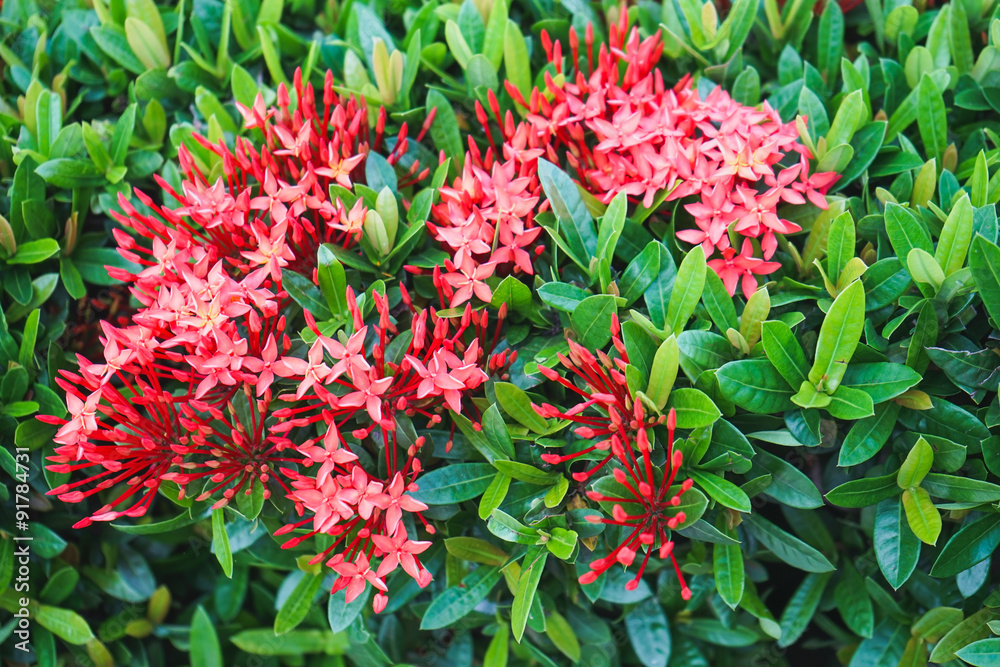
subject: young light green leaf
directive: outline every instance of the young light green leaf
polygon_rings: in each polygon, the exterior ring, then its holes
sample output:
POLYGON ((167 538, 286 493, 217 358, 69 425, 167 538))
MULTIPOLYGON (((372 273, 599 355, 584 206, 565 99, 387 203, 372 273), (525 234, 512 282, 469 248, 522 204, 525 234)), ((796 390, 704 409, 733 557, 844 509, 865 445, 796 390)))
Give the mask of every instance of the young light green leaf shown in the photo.
POLYGON ((933 450, 930 445, 924 438, 920 437, 909 452, 898 472, 897 483, 901 489, 907 489, 919 486, 931 469, 934 458, 933 450))
POLYGON ((937 248, 934 257, 946 277, 963 268, 973 233, 973 208, 968 193, 963 193, 953 207, 947 218, 940 235, 937 248))
POLYGON ((679 352, 676 337, 672 334, 657 349, 649 375, 650 379, 645 393, 653 402, 657 409, 662 412, 667 403, 676 378, 679 365, 679 352))
POLYGON ((903 506, 905 510, 908 524, 915 535, 923 542, 932 546, 936 544, 942 528, 942 521, 940 513, 933 504, 927 491, 920 487, 912 487, 904 491, 902 498, 903 506))

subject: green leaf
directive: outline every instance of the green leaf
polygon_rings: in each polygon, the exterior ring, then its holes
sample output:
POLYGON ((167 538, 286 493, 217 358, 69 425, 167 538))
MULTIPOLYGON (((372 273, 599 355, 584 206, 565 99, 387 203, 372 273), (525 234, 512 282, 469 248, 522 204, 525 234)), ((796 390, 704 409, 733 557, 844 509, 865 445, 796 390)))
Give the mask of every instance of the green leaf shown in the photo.
POLYGON ((225 525, 224 508, 220 508, 212 510, 212 536, 213 550, 227 578, 232 578, 233 564, 233 559, 228 534, 225 525))
POLYGON ((862 281, 855 281, 838 296, 830 307, 821 327, 816 347, 816 357, 807 378, 818 389, 832 394, 838 388, 863 331, 865 316, 865 294, 862 281))
POLYGON ((347 629, 359 617, 369 600, 370 596, 366 594, 361 594, 349 603, 346 602, 346 589, 332 594, 328 597, 327 612, 328 622, 333 633, 337 633, 347 629))
POLYGON ((661 343, 655 354, 649 373, 649 382, 645 393, 653 403, 659 411, 663 412, 668 400, 676 378, 679 364, 679 353, 677 340, 673 334, 661 343))
POLYGON ((1000 486, 986 481, 963 477, 931 473, 924 478, 921 485, 933 497, 941 498, 957 502, 970 503, 991 503, 1000 501, 1000 486))
POLYGON ((934 455, 929 443, 921 436, 909 452, 898 472, 897 484, 902 489, 907 489, 919 486, 932 467, 934 455))
POLYGON ((836 418, 847 420, 856 420, 866 418, 874 415, 874 404, 870 395, 858 389, 842 384, 830 397, 830 401, 826 408, 829 413, 836 418))
POLYGON ((843 620, 852 631, 863 637, 872 637, 874 624, 874 616, 872 602, 866 590, 864 581, 853 561, 849 559, 844 559, 839 568, 840 578, 834 591, 834 599, 843 620))
POLYGON ((561 478, 561 474, 554 472, 546 472, 527 464, 516 461, 502 460, 497 460, 493 462, 494 467, 502 473, 514 479, 531 484, 541 486, 548 486, 553 484, 561 478))
POLYGON ((556 309, 571 313, 582 301, 590 295, 587 291, 570 284, 559 282, 548 282, 537 288, 537 293, 543 302, 556 309))
POLYGON ((276 641, 273 628, 256 628, 242 631, 230 637, 230 641, 240 650, 253 655, 276 656, 293 656, 300 657, 304 654, 317 653, 325 653, 329 655, 341 655, 347 651, 349 644, 346 633, 332 633, 326 630, 308 630, 292 631, 282 636, 281 641, 276 641))
MULTIPOLYGON (((453 411, 449 411, 455 423, 472 446, 481 453, 486 460, 491 464, 498 460, 508 459, 512 454, 513 447, 511 442, 510 452, 506 451, 496 442, 487 437, 485 426, 480 430, 476 429, 467 417, 453 411)), ((490 407, 497 414, 495 405, 490 407)), ((506 433, 506 424, 504 428, 506 433)), ((500 419, 502 424, 502 416, 500 419)))
POLYGON ((497 630, 487 648, 483 661, 483 667, 507 667, 509 652, 509 638, 510 632, 506 624, 499 624, 497 630))
POLYGON ((666 667, 670 659, 672 644, 668 621, 662 608, 655 598, 650 597, 634 607, 626 614, 624 620, 627 633, 640 663, 646 667, 666 667))
POLYGON ((659 241, 650 241, 639 254, 632 259, 617 281, 621 297, 625 299, 627 308, 646 292, 645 291, 658 275, 660 270, 661 254, 663 247, 659 241))
POLYGON ((526 393, 518 387, 508 382, 497 382, 494 386, 497 401, 504 412, 521 424, 536 433, 543 434, 549 431, 547 421, 535 411, 526 393))
POLYGON ((37 168, 36 173, 48 183, 58 188, 69 189, 100 186, 106 182, 106 176, 89 160, 83 160, 71 158, 61 158, 45 162, 37 168))
MULTIPOLYGON (((737 543, 732 544, 713 544, 713 569, 716 588, 721 598, 730 608, 735 610, 743 597, 745 586, 745 577, 743 557, 741 546, 737 543)), ((721 514, 717 524, 719 532, 735 541, 737 536, 736 530, 727 526, 725 517, 721 514)))
POLYGON ((544 568, 548 553, 545 547, 535 547, 528 548, 524 558, 511 610, 511 626, 514 639, 520 643, 544 568))
POLYGON ((85 619, 77 613, 71 610, 44 605, 39 605, 33 615, 34 620, 41 626, 69 644, 76 645, 83 645, 94 639, 93 633, 85 619))
POLYGON ((496 473, 496 469, 491 464, 477 463, 460 463, 437 469, 421 476, 418 490, 412 493, 413 498, 429 505, 439 505, 462 502, 476 498, 489 487, 496 473))
POLYGON ((436 109, 435 119, 430 129, 430 134, 435 146, 440 150, 444 150, 447 157, 452 158, 460 167, 464 162, 465 150, 459 124, 452 104, 441 92, 433 88, 427 93, 426 104, 427 114, 436 109))
POLYGON ((879 452, 888 440, 896 423, 901 407, 892 401, 875 406, 874 410, 875 414, 869 417, 859 420, 852 425, 843 442, 839 453, 838 466, 844 467, 856 465, 869 460, 879 452))
POLYGON ((923 292, 927 294, 932 294, 938 291, 945 279, 945 275, 938 263, 931 254, 919 248, 913 248, 906 257, 906 267, 915 282, 929 285, 933 288, 933 292, 923 292))
POLYGON ((842 384, 856 389, 860 389, 869 395, 876 404, 882 403, 898 396, 919 383, 923 376, 908 366, 896 363, 877 362, 875 363, 850 364, 845 372, 842 384))
POLYGON ((539 539, 538 530, 534 528, 529 528, 501 510, 495 509, 489 518, 487 526, 488 530, 499 538, 509 542, 533 545, 538 543, 539 539))
POLYGON ((788 325, 781 321, 771 320, 762 323, 762 343, 768 359, 791 387, 799 387, 807 378, 809 367, 805 354, 788 325))
POLYGON ((924 73, 917 90, 917 120, 920 135, 924 145, 926 158, 937 158, 939 165, 947 145, 947 116, 941 90, 929 74, 924 73))
POLYGON ((1000 325, 1000 247, 991 242, 981 235, 976 235, 972 242, 969 257, 969 265, 972 271, 972 275, 984 306, 995 324, 1000 325))
POLYGON ((191 621, 190 640, 190 651, 191 667, 223 667, 224 663, 222 657, 221 646, 213 622, 200 604, 196 609, 191 621))
POLYGON ((712 424, 721 417, 721 412, 708 395, 698 389, 688 388, 682 388, 674 391, 671 396, 666 408, 676 410, 677 428, 694 429, 706 427, 712 424))
POLYGON ((1000 543, 1000 514, 992 513, 966 525, 951 537, 942 549, 930 570, 932 576, 941 578, 955 576, 990 557, 1000 543))
POLYGON ((750 499, 742 489, 723 477, 718 475, 695 469, 690 471, 691 476, 700 488, 706 492, 712 499, 724 506, 743 513, 749 513, 752 508, 750 499))
POLYGON ((512 276, 506 276, 494 290, 490 305, 497 308, 506 303, 510 312, 521 312, 530 307, 532 299, 530 289, 519 280, 512 276))
POLYGON ((584 259, 597 256, 597 236, 592 218, 573 180, 555 165, 544 159, 538 159, 538 175, 545 194, 559 223, 559 233, 566 242, 573 253, 579 258, 584 259))
POLYGON ((127 42, 135 55, 146 69, 168 68, 170 64, 170 55, 151 29, 141 21, 131 17, 126 19, 124 27, 127 42))
POLYGON ((973 50, 971 41, 969 24, 965 8, 962 4, 950 5, 950 11, 947 18, 947 29, 949 50, 953 61, 960 75, 968 73, 973 68, 974 60, 973 50))
POLYGON ((678 268, 666 315, 666 324, 674 334, 679 334, 692 315, 703 294, 706 277, 707 266, 704 254, 694 249, 687 253, 678 268))
POLYGON ((759 448, 752 461, 752 472, 771 475, 773 483, 764 490, 765 494, 782 503, 801 509, 812 509, 822 506, 823 502, 820 493, 811 479, 788 461, 759 448))
POLYGON ((716 374, 722 394, 729 400, 748 411, 763 414, 779 413, 794 407, 790 399, 795 393, 772 363, 767 360, 754 359, 730 362, 719 368, 716 374))
POLYGON ((142 74, 148 69, 135 55, 130 46, 124 30, 118 25, 108 25, 94 26, 90 28, 90 33, 94 40, 103 52, 116 63, 135 74, 142 74))
POLYGON ((935 545, 942 529, 942 521, 940 513, 934 506, 927 491, 920 487, 910 487, 903 492, 902 500, 909 526, 915 535, 923 542, 930 545, 935 545))
POLYGON ((827 585, 832 576, 831 572, 807 574, 789 601, 779 621, 782 633, 777 645, 784 648, 792 645, 800 638, 815 614, 827 585))
POLYGON ((1000 619, 1000 613, 988 608, 984 608, 973 614, 951 629, 936 645, 930 656, 930 661, 936 663, 946 663, 954 659, 957 651, 974 642, 990 637, 992 633, 989 627, 989 622, 1000 619))
POLYGON ((332 314, 346 317, 347 311, 347 303, 346 296, 347 282, 346 275, 343 265, 334 254, 330 244, 323 244, 318 248, 317 259, 317 270, 320 289, 332 314))
POLYGON ((905 514, 901 501, 894 499, 887 499, 878 503, 875 514, 874 531, 874 541, 876 559, 886 580, 894 590, 898 590, 909 578, 915 569, 920 553, 920 542, 913 533, 905 519, 905 514))
POLYGON ((956 652, 957 657, 967 663, 976 667, 996 667, 1000 666, 1000 638, 994 637, 980 640, 969 644, 956 652))
POLYGON ((507 562, 508 554, 502 549, 484 540, 472 537, 460 536, 446 539, 445 546, 449 554, 466 561, 493 566, 500 566, 507 562))
POLYGON ((706 280, 702 296, 702 302, 713 322, 720 331, 725 332, 731 328, 735 330, 739 330, 739 323, 732 297, 726 292, 724 284, 718 274, 714 270, 706 272, 706 280))
POLYGON ((514 21, 508 20, 506 25, 503 56, 506 80, 511 82, 526 101, 529 97, 532 89, 531 68, 525 39, 519 27, 514 21))
POLYGON ((587 297, 574 308, 571 318, 574 330, 578 333, 578 342, 587 349, 596 350, 605 346, 611 338, 612 317, 617 313, 616 298, 611 295, 595 295, 587 297))
POLYGON ((483 493, 478 509, 478 514, 481 520, 487 520, 491 515, 504 501, 508 492, 511 480, 512 479, 508 476, 498 472, 487 488, 483 493))
POLYGON ((460 586, 447 588, 434 598, 424 613, 420 626, 420 630, 432 630, 446 627, 460 620, 473 610, 489 593, 500 579, 502 575, 499 567, 484 567, 478 568, 463 578, 460 586))
POLYGON ((282 285, 295 302, 304 309, 309 311, 319 322, 333 318, 333 314, 329 308, 325 297, 310 279, 292 271, 285 271, 282 275, 282 285))
POLYGON ((494 0, 487 22, 481 53, 487 57, 494 70, 499 70, 504 54, 506 31, 508 20, 508 8, 506 0, 494 0))
POLYGON ((596 257, 599 261, 606 262, 604 271, 608 274, 601 279, 605 279, 605 284, 610 282, 610 266, 620 237, 624 228, 628 202, 627 197, 623 191, 612 199, 600 221, 598 235, 596 257))
POLYGON ((934 257, 946 276, 951 275, 963 267, 973 234, 973 208, 968 193, 963 193, 951 209, 939 237, 938 244, 934 257))
POLYGON ((837 506, 848 508, 860 508, 870 506, 887 499, 895 497, 901 494, 901 490, 897 484, 897 473, 890 474, 879 477, 864 478, 850 481, 837 486, 826 494, 827 500, 837 506))
POLYGON ((831 224, 828 234, 827 249, 827 274, 830 280, 834 285, 838 284, 842 272, 850 259, 854 257, 856 242, 855 227, 853 218, 849 212, 844 212, 836 217, 831 224))
POLYGON ((918 248, 928 253, 934 251, 930 236, 924 227, 908 209, 892 202, 886 204, 884 219, 886 231, 888 235, 892 246, 899 258, 906 259, 912 249, 918 248))
POLYGON ((743 525, 768 549, 777 557, 792 566, 805 571, 818 573, 834 571, 834 567, 822 554, 798 538, 791 535, 757 514, 751 514, 744 518, 743 525))

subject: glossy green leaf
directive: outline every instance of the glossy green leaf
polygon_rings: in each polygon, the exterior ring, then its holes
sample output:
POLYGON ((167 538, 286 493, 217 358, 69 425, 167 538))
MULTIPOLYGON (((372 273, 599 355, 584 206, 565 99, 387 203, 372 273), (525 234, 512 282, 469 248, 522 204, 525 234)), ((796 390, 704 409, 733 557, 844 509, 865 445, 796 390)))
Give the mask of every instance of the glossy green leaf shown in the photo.
POLYGON ((952 536, 942 549, 930 570, 932 576, 941 578, 954 576, 981 562, 990 556, 1000 543, 1000 514, 992 513, 968 524, 952 536))
POLYGON ((511 383, 503 382, 497 382, 494 387, 497 401, 504 412, 524 426, 537 433, 544 433, 548 431, 547 421, 537 413, 533 408, 530 400, 525 392, 511 383))
POLYGON ((827 313, 820 330, 815 360, 808 376, 809 381, 818 388, 832 394, 837 389, 860 339, 864 324, 865 314, 865 292, 861 281, 856 281, 839 295, 827 313))
POLYGON ((444 628, 460 620, 472 611, 489 593, 500 579, 502 574, 499 567, 481 566, 462 579, 461 585, 445 589, 432 600, 423 615, 420 626, 420 630, 430 630, 444 628))

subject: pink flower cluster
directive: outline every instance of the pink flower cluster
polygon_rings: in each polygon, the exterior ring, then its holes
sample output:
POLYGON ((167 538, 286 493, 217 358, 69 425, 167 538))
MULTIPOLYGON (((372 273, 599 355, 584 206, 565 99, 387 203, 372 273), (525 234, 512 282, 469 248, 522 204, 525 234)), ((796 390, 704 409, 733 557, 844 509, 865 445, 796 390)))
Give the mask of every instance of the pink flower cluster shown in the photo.
MULTIPOLYGON (((666 201, 697 197, 683 207, 694 219, 695 228, 677 230, 679 239, 701 246, 708 258, 717 250, 723 257, 709 261, 732 295, 740 281, 747 297, 757 288, 756 276, 771 273, 781 265, 770 261, 778 245, 776 235, 798 232, 802 228, 777 216, 778 203, 804 204, 807 199, 820 208, 827 208, 824 194, 838 177, 833 173, 809 174, 809 150, 799 142, 795 123, 784 123, 766 102, 755 108, 739 104, 718 86, 703 100, 686 77, 668 89, 656 64, 662 52, 660 32, 641 41, 636 27, 629 31, 627 13, 622 10, 620 24, 611 26, 608 44, 601 44, 594 67, 593 34, 589 27, 585 38, 587 74, 579 69, 561 85, 547 72, 545 90, 534 89, 527 102, 509 81, 506 90, 528 110, 528 120, 551 161, 557 161, 560 149, 567 150, 566 159, 584 187, 606 203, 622 190, 648 208, 665 196, 666 201), (739 254, 730 246, 743 237, 739 254)), ((557 73, 564 73, 561 43, 552 42, 543 32, 543 46, 557 73)), ((570 30, 572 63, 582 63, 577 34, 570 30)))
MULTIPOLYGON (((179 194, 160 181, 179 207, 157 206, 148 196, 136 193, 148 215, 120 196, 121 215, 115 235, 121 255, 139 266, 135 273, 114 268, 141 306, 128 324, 119 327, 103 322, 104 359, 96 363, 80 356, 78 372, 63 371, 57 382, 66 392, 70 416, 42 418, 59 426, 48 468, 69 478, 50 492, 68 503, 101 496, 104 505, 75 526, 144 515, 159 492, 214 501, 214 510, 256 493, 266 501, 275 491, 291 500, 301 519, 281 532, 309 525, 288 547, 316 534, 333 536, 333 544, 317 556, 340 575, 333 589, 345 588, 351 601, 371 582, 378 590, 373 605, 378 612, 386 605, 384 577, 399 566, 424 587, 431 577, 417 557, 428 545, 415 539, 415 524, 426 506, 414 499, 424 437, 400 436, 399 423, 415 420, 431 426, 441 423, 446 410, 479 413, 468 399, 494 373, 502 374, 516 355, 489 355, 497 341, 487 315, 467 309, 461 317, 449 320, 415 307, 401 285, 404 309, 393 318, 387 296, 376 291, 365 296, 365 311, 376 310, 376 321, 368 325, 352 290, 348 289, 349 330, 325 336, 305 310, 312 341, 307 350, 293 350, 284 313, 292 302, 282 284, 288 270, 314 275, 318 246, 328 242, 350 247, 359 235, 349 224, 356 214, 327 197, 330 183, 351 183, 369 153, 364 105, 338 100, 327 76, 324 112, 315 110, 311 90, 296 77, 297 109, 290 113, 288 91, 279 87, 279 110, 264 109, 262 101, 245 112, 248 127, 260 128, 267 144, 258 151, 250 141, 239 139, 235 152, 201 141, 222 163, 222 178, 207 184, 192 154, 182 147, 179 159, 185 178, 179 194), (384 477, 362 467, 357 453, 364 448, 384 462, 384 477)), ((389 156, 390 162, 405 151, 405 128, 389 156)))
MULTIPOLYGON (((535 136, 524 123, 515 124, 510 111, 503 120, 496 99, 491 90, 489 98, 496 121, 502 132, 501 156, 496 156, 492 147, 482 153, 471 138, 462 173, 453 183, 440 189, 441 202, 432 208, 433 221, 426 222, 429 232, 452 256, 445 264, 445 272, 435 272, 435 281, 443 301, 455 307, 467 302, 474 296, 485 302, 490 302, 493 293, 485 280, 494 275, 533 274, 532 254, 538 255, 545 249, 536 243, 542 228, 534 223, 535 213, 547 209, 548 203, 539 204, 541 188, 537 175, 537 158, 544 154, 535 136)), ((477 114, 492 144, 488 115, 477 102, 477 114)))

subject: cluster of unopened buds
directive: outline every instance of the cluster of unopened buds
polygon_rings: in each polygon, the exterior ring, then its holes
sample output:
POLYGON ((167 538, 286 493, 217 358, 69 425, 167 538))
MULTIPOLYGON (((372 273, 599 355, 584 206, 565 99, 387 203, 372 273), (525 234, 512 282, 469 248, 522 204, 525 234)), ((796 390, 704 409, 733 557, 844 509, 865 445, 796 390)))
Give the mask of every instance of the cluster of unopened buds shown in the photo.
POLYGON ((539 416, 572 421, 577 425, 573 431, 582 441, 594 443, 568 454, 542 454, 542 460, 553 465, 589 459, 592 452, 607 452, 598 462, 585 470, 571 473, 576 482, 585 482, 608 466, 618 486, 621 496, 607 496, 595 490, 586 491, 588 499, 613 505, 611 518, 591 514, 587 520, 621 527, 622 542, 606 556, 592 560, 589 571, 580 577, 580 584, 592 583, 616 562, 628 568, 644 547, 645 556, 635 576, 625 587, 631 591, 637 587, 656 544, 661 559, 670 558, 680 582, 684 599, 689 599, 690 593, 673 552, 674 543, 670 538, 671 531, 686 520, 684 512, 676 510, 682 496, 694 483, 689 479, 675 485, 676 477, 683 461, 682 452, 673 448, 677 414, 672 408, 667 415, 648 416, 643 401, 635 398, 629 390, 624 371, 629 363, 627 350, 620 336, 621 330, 617 316, 612 317, 612 342, 618 356, 612 359, 600 349, 594 354, 568 338, 569 356, 559 354, 558 359, 579 383, 550 368, 538 366, 544 377, 561 385, 581 399, 566 411, 549 404, 532 405, 539 416), (665 423, 669 434, 663 471, 659 474, 652 464, 649 431, 665 423))
POLYGON ((561 84, 547 71, 545 90, 534 89, 527 101, 509 81, 506 87, 512 98, 528 111, 527 120, 550 161, 557 162, 562 151, 582 186, 606 203, 618 192, 625 192, 648 209, 666 201, 698 198, 683 207, 693 218, 695 227, 676 231, 681 240, 701 246, 707 258, 718 252, 722 256, 709 261, 732 296, 740 283, 747 298, 757 289, 757 276, 773 273, 781 264, 771 260, 778 246, 778 236, 802 231, 799 226, 778 216, 778 203, 802 204, 808 201, 825 210, 825 194, 838 177, 833 173, 809 174, 809 150, 799 142, 795 123, 784 123, 766 101, 756 108, 739 104, 718 86, 703 100, 687 75, 673 87, 667 87, 656 64, 663 50, 659 32, 641 41, 637 27, 629 28, 627 11, 621 11, 619 24, 610 26, 608 42, 595 53, 592 27, 588 26, 584 42, 586 53, 581 53, 579 38, 571 27, 569 43, 575 74, 565 70, 562 46, 542 32, 542 45, 557 74, 566 78, 561 84))
MULTIPOLYGON (((200 140, 222 163, 221 178, 208 184, 195 157, 182 146, 179 158, 185 180, 179 193, 160 181, 179 207, 159 206, 141 192, 135 194, 151 214, 142 213, 122 195, 115 236, 121 255, 138 266, 135 270, 113 269, 141 306, 124 327, 103 322, 104 359, 97 363, 80 356, 78 372, 63 371, 57 381, 66 393, 70 416, 42 418, 59 427, 48 468, 67 479, 50 492, 69 503, 101 495, 105 504, 75 526, 144 515, 161 489, 223 508, 243 496, 282 494, 303 518, 278 532, 306 529, 286 543, 288 547, 321 533, 335 539, 317 558, 339 574, 333 590, 346 589, 350 601, 372 584, 378 591, 372 604, 377 612, 386 606, 384 577, 399 566, 423 587, 431 578, 418 556, 429 544, 415 539, 418 519, 429 534, 435 532, 420 513, 428 508, 411 496, 422 468, 418 456, 426 439, 399 435, 401 419, 437 426, 449 410, 479 414, 468 399, 494 373, 503 374, 516 355, 508 352, 492 355, 505 312, 492 327, 488 315, 467 309, 455 319, 439 318, 433 310, 415 308, 403 285, 400 292, 405 308, 394 319, 387 296, 374 290, 365 302, 378 318, 368 325, 351 289, 347 292, 348 328, 335 337, 322 334, 307 310, 304 317, 314 339, 307 350, 293 349, 284 313, 291 301, 282 283, 289 270, 314 276, 317 250, 324 242, 351 248, 360 233, 351 223, 356 213, 329 199, 330 184, 348 187, 363 174, 369 147, 365 104, 338 98, 328 75, 322 109, 316 108, 312 89, 295 76, 296 111, 291 112, 288 91, 278 88, 278 109, 266 109, 260 97, 252 109, 243 109, 247 128, 261 130, 263 146, 240 138, 235 151, 200 140), (362 467, 356 450, 383 451, 384 477, 362 467), (390 363, 385 350, 400 348, 403 339, 401 362, 390 363)), ((405 125, 387 159, 392 163, 406 151, 405 125)))

